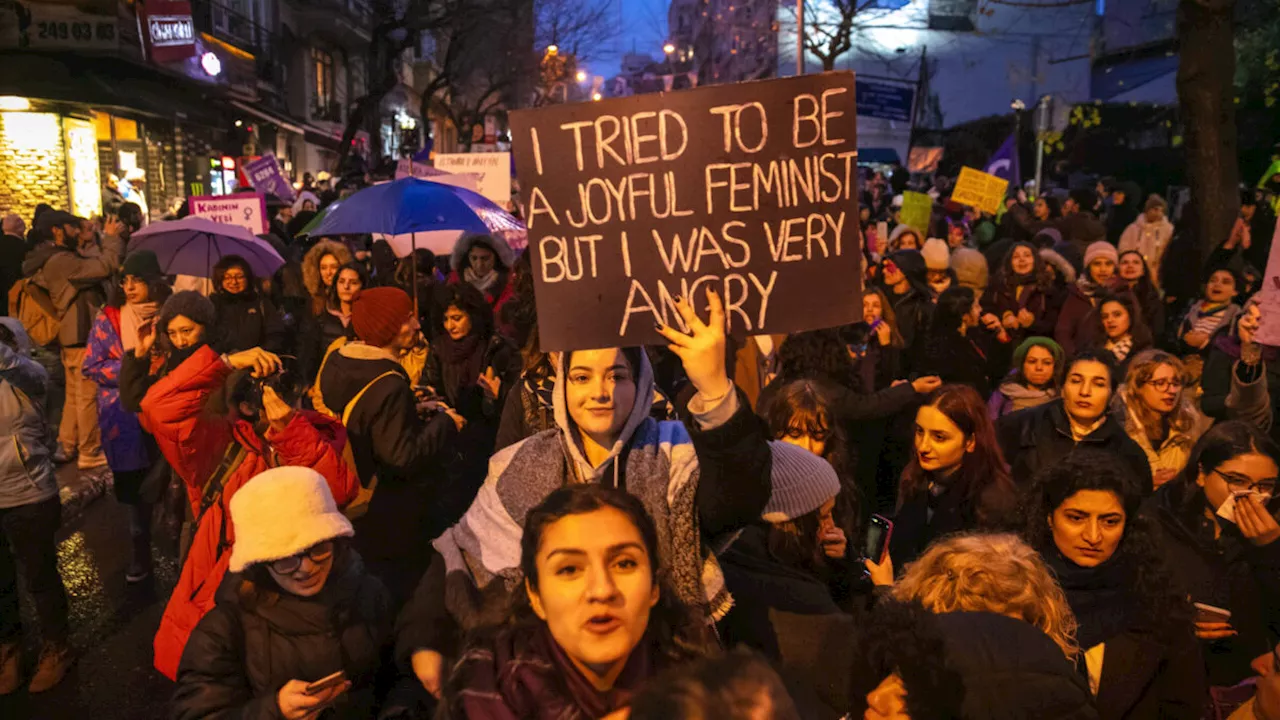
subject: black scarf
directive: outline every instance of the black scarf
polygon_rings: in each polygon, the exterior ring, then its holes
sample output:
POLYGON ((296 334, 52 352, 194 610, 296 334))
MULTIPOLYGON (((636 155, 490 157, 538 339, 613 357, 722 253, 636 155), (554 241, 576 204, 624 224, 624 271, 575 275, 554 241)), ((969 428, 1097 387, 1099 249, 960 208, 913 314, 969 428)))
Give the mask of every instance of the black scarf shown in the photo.
POLYGON ((170 372, 176 369, 208 343, 200 342, 179 350, 176 348, 169 350, 165 359, 162 370, 162 375, 166 375, 170 372))
POLYGON ((1055 544, 1044 555, 1046 562, 1055 574, 1078 621, 1077 639, 1080 647, 1087 650, 1120 634, 1132 627, 1135 615, 1133 594, 1129 586, 1134 570, 1120 551, 1110 559, 1097 567, 1089 568, 1079 566, 1063 556, 1055 544))
POLYGON ((441 360, 442 376, 446 387, 436 389, 444 394, 455 405, 462 390, 474 386, 483 369, 481 365, 483 361, 484 351, 483 339, 479 333, 473 331, 461 339, 456 341, 446 334, 441 337, 436 348, 441 360))

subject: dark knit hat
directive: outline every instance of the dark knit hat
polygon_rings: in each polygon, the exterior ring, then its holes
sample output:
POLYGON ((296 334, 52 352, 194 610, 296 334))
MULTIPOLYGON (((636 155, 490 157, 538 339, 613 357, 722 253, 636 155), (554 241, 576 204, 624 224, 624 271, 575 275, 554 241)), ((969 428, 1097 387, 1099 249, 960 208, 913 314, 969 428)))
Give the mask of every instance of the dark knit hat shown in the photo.
POLYGON ((147 280, 159 279, 164 274, 160 266, 157 255, 153 251, 147 250, 139 250, 127 255, 122 267, 122 274, 126 276, 130 275, 147 280))
POLYGON ((358 338, 367 344, 378 347, 389 345, 399 333, 402 326, 414 315, 413 302, 407 293, 396 287, 378 287, 364 290, 354 300, 352 308, 352 326, 358 338))
POLYGON ((183 316, 207 329, 212 327, 215 321, 215 309, 211 301, 203 295, 195 291, 188 290, 175 293, 166 300, 160 311, 157 326, 158 335, 163 337, 167 330, 168 323, 177 316, 183 316))
POLYGON ((771 472, 772 494, 762 513, 762 519, 775 523, 793 520, 815 511, 840 492, 840 481, 832 466, 824 459, 805 449, 782 441, 771 441, 772 467, 771 472))

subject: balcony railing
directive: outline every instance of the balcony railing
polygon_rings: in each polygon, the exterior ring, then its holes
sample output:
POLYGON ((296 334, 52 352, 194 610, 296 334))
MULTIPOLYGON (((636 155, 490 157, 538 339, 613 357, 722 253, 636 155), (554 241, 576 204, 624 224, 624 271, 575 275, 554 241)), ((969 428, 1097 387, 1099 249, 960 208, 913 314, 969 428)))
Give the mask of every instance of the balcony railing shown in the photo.
POLYGON ((193 0, 192 5, 193 20, 197 31, 205 32, 223 41, 255 55, 268 55, 277 39, 269 29, 256 23, 249 17, 215 0, 193 0))
POLYGON ((313 96, 311 110, 311 119, 338 123, 343 122, 342 110, 340 105, 336 102, 330 101, 326 102, 314 97, 313 96))

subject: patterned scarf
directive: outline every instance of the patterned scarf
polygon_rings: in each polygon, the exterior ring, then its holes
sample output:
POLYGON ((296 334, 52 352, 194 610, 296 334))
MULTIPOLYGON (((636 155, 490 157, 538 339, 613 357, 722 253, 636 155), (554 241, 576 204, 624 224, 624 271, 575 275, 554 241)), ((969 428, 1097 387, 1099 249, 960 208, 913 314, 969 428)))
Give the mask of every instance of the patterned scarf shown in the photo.
POLYGON ((1131 334, 1127 334, 1118 340, 1108 340, 1105 345, 1105 349, 1112 353, 1118 362, 1122 362, 1126 359, 1132 350, 1133 340, 1131 334))

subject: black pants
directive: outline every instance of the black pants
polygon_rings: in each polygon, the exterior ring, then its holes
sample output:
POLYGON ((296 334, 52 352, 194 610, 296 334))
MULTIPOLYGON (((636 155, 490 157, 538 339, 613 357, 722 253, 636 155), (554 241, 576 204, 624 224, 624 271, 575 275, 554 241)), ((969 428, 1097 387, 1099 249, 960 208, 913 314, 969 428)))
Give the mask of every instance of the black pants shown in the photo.
POLYGON ((17 580, 17 571, 20 567, 28 591, 32 597, 41 626, 43 640, 47 642, 66 642, 68 629, 68 598, 58 570, 55 534, 61 523, 60 499, 56 495, 42 502, 10 508, 0 509, 0 642, 20 642, 21 634, 17 580))

